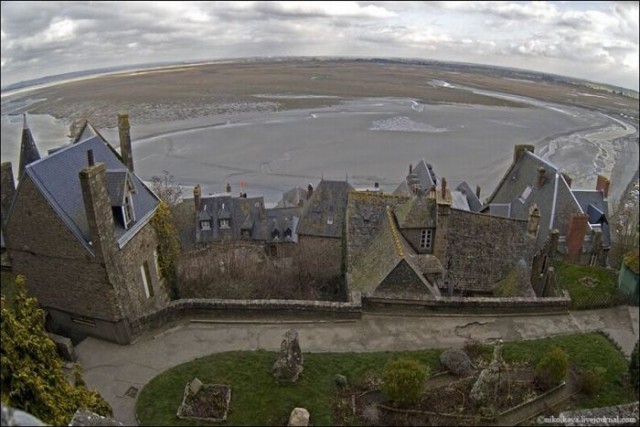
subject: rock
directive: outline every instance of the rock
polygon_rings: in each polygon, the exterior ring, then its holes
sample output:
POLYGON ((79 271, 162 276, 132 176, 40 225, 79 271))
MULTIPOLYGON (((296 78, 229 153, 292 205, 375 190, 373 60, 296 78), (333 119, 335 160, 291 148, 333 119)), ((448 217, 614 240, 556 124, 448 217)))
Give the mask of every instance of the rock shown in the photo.
POLYGON ((470 374, 475 370, 472 362, 468 355, 463 351, 459 349, 449 349, 440 354, 440 362, 446 369, 458 376, 465 376, 470 374))
POLYGON ((309 426, 309 421, 310 415, 308 411, 304 408, 294 408, 291 414, 289 419, 288 426, 309 426))
POLYGON ((26 412, 6 406, 3 403, 1 406, 1 426, 46 426, 42 421, 30 414, 26 412))
POLYGON ((52 333, 47 334, 56 345, 56 349, 58 353, 64 360, 69 362, 73 362, 77 361, 77 359, 71 339, 58 335, 52 333))
POLYGON ((503 350, 503 342, 500 338, 494 347, 493 358, 488 368, 483 369, 471 390, 469 396, 476 404, 483 404, 492 408, 497 396, 503 379, 504 361, 502 356, 503 350))
POLYGON ((190 392, 193 396, 197 395, 201 388, 203 384, 198 378, 194 378, 189 384, 189 388, 190 392))
POLYGON ((303 357, 298 338, 298 333, 294 330, 291 329, 286 332, 284 340, 282 341, 279 359, 274 363, 272 371, 273 375, 278 381, 289 382, 296 382, 303 369, 303 357))
POLYGON ((334 378, 336 385, 338 385, 340 387, 345 387, 348 385, 348 381, 345 375, 337 374, 334 378))
POLYGON ((102 416, 97 414, 90 411, 78 409, 75 413, 72 419, 69 424, 69 426, 123 426, 123 424, 111 418, 102 416))

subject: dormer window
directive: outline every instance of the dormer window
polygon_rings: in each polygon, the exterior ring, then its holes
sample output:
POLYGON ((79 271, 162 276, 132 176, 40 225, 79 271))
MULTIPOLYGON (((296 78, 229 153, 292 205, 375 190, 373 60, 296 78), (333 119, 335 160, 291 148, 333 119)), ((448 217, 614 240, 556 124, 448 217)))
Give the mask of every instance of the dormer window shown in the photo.
POLYGON ((211 230, 212 227, 210 226, 212 225, 210 220, 201 220, 200 223, 201 230, 206 231, 211 230))
POLYGON ((244 229, 241 231, 241 235, 244 237, 251 237, 251 230, 249 229, 244 229))
POLYGON ((133 207, 133 203, 131 193, 130 193, 125 196, 123 211, 124 225, 127 229, 135 220, 135 213, 133 207))
POLYGON ((227 229, 230 228, 230 220, 228 219, 220 219, 219 222, 219 228, 223 229, 227 229))
POLYGON ((284 237, 286 238, 290 238, 292 235, 292 230, 289 228, 287 228, 284 233, 284 237))
POLYGON ((278 229, 274 229, 271 234, 272 235, 272 239, 276 240, 280 238, 280 233, 278 229))

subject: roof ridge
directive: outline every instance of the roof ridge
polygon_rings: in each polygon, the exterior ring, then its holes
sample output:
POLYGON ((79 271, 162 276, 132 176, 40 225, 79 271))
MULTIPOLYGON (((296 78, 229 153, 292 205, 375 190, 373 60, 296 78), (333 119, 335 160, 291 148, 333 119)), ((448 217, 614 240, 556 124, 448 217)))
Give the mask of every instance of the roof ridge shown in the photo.
POLYGON ((404 258, 405 254, 404 255, 404 250, 398 234, 399 233, 396 227, 395 227, 393 215, 390 207, 387 205, 386 212, 388 221, 390 229, 394 243, 394 245, 397 255, 404 258))

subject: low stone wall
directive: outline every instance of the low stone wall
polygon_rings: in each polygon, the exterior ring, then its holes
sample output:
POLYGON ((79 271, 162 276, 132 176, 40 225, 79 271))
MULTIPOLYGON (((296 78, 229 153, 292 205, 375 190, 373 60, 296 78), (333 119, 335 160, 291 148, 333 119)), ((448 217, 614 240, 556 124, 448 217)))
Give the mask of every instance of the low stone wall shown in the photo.
POLYGON ((176 323, 193 320, 217 320, 232 319, 236 320, 267 319, 293 320, 357 319, 361 318, 362 312, 361 302, 358 297, 351 302, 309 301, 305 300, 236 300, 214 299, 184 299, 170 302, 165 308, 148 315, 142 317, 131 323, 132 331, 136 336, 146 331, 165 327, 176 323))
POLYGON ((364 312, 386 312, 396 314, 471 314, 491 314, 495 315, 508 314, 562 313, 568 311, 571 300, 566 291, 563 297, 541 298, 514 298, 474 297, 449 297, 436 300, 418 299, 396 299, 362 296, 362 304, 364 312))

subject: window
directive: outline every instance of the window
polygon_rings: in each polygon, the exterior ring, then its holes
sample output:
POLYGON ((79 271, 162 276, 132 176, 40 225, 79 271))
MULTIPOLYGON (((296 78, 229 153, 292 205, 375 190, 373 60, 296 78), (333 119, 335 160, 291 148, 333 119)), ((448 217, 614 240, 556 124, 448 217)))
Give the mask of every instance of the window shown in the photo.
POLYGON ((200 223, 201 230, 205 231, 210 230, 211 230, 211 221, 209 220, 201 220, 200 223))
POLYGON ((433 245, 433 229, 422 229, 421 232, 420 245, 420 249, 422 249, 431 250, 433 245))
POLYGON ((230 228, 230 220, 228 219, 220 219, 219 222, 219 227, 222 228, 230 228))
POLYGON ((531 186, 527 186, 523 191, 519 199, 520 202, 524 204, 531 193, 532 192, 532 188, 531 186))
POLYGON ((280 235, 280 233, 278 229, 274 229, 271 234, 273 240, 274 239, 279 239, 280 235))
POLYGON ((251 237, 251 229, 244 229, 241 231, 241 235, 244 237, 251 237))
POLYGON ((127 227, 135 220, 132 200, 130 195, 129 193, 126 197, 125 195, 125 201, 123 209, 124 219, 124 224, 125 228, 129 228, 127 227))
POLYGON ((144 291, 147 298, 154 296, 154 293, 152 285, 148 262, 144 261, 141 267, 141 273, 144 291))
POLYGON ((292 230, 289 228, 287 228, 284 233, 284 237, 286 238, 290 238, 292 235, 292 230))

